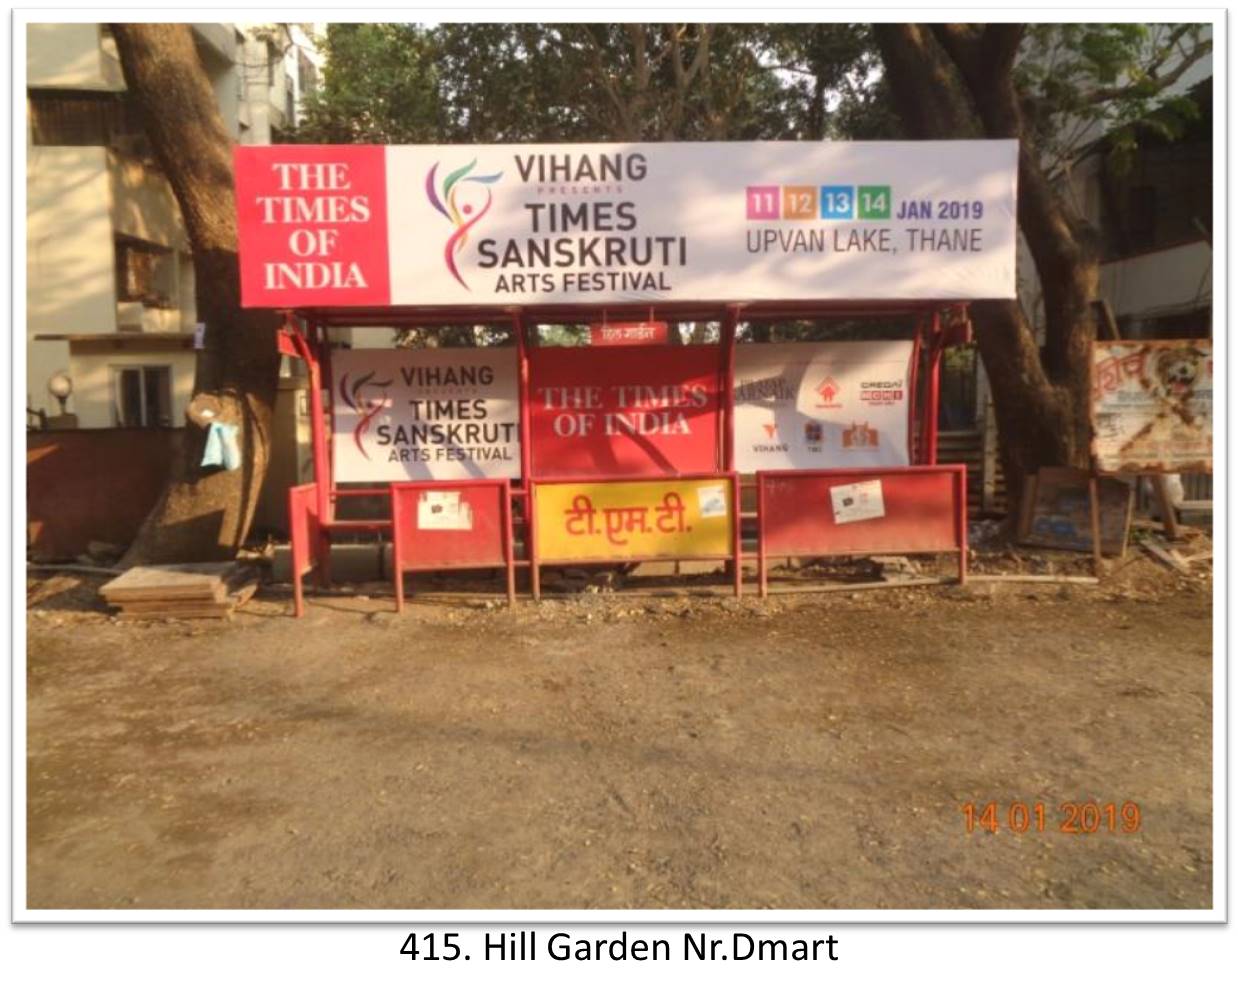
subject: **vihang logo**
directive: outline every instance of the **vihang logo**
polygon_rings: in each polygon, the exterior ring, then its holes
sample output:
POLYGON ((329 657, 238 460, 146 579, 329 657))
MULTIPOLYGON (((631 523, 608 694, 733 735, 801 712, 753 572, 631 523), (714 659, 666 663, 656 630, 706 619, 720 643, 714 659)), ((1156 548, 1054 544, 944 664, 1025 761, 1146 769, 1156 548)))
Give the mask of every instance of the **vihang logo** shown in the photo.
POLYGON ((438 161, 431 168, 425 177, 425 192, 432 206, 455 227, 444 248, 444 260, 448 270, 459 284, 466 289, 470 289, 458 269, 457 258, 461 250, 467 245, 471 231, 489 211, 493 203, 493 195, 490 187, 502 178, 502 172, 481 176, 469 176, 477 163, 476 158, 468 164, 451 172, 444 178, 440 187, 437 181, 438 161), (468 189, 464 184, 482 184, 485 195, 484 203, 477 205, 461 193, 468 189))
POLYGON ((392 380, 375 381, 376 371, 371 371, 364 374, 355 375, 350 385, 347 373, 340 378, 340 395, 357 416, 358 420, 353 432, 353 441, 358 450, 367 460, 371 459, 363 443, 364 434, 376 416, 381 412, 390 407, 391 402, 387 390, 392 384, 392 380))

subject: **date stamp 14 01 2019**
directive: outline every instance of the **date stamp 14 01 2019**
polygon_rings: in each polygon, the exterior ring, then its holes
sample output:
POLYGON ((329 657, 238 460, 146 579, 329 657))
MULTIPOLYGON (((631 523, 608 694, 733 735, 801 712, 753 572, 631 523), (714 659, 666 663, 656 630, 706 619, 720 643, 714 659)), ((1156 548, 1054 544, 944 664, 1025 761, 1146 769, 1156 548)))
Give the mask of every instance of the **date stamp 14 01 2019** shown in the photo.
POLYGON ((1018 834, 1053 832, 1072 834, 1118 833, 1131 834, 1139 831, 1142 824, 1142 814, 1138 803, 1128 800, 1121 803, 1088 801, 1084 802, 1064 802, 1055 807, 1042 802, 1027 803, 1016 801, 1003 808, 996 802, 978 803, 968 802, 961 807, 964 818, 965 831, 969 834, 979 831, 994 833, 1004 830, 1018 834))

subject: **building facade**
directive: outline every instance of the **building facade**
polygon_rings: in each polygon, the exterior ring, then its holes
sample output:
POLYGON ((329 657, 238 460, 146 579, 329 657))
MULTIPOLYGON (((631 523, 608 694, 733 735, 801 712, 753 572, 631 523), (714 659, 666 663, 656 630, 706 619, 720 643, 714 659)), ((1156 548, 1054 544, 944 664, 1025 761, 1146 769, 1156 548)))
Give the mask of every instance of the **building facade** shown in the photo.
MULTIPOLYGON (((182 426, 193 383, 196 314, 192 258, 175 198, 147 143, 139 116, 127 95, 115 43, 106 25, 82 23, 29 24, 27 36, 27 404, 29 425, 64 424, 85 428, 182 426)), ((225 126, 239 144, 270 144, 295 124, 302 100, 316 84, 322 63, 305 31, 290 25, 195 24, 191 27, 199 58, 214 90, 225 126)))

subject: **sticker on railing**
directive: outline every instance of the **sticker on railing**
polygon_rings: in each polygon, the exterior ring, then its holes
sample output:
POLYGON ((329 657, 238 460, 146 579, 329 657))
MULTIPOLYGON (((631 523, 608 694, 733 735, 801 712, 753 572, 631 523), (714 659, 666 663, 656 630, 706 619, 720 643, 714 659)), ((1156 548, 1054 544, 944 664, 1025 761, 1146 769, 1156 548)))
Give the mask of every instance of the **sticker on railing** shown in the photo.
POLYGON ((881 480, 873 480, 829 488, 835 524, 840 524, 884 517, 885 511, 881 480))
POLYGON ((697 496, 701 518, 710 518, 726 516, 728 511, 726 484, 701 486, 697 488, 697 496))
POLYGON ((472 530, 472 507, 466 502, 462 501, 462 493, 455 491, 425 491, 420 497, 417 508, 417 525, 420 530, 472 530))

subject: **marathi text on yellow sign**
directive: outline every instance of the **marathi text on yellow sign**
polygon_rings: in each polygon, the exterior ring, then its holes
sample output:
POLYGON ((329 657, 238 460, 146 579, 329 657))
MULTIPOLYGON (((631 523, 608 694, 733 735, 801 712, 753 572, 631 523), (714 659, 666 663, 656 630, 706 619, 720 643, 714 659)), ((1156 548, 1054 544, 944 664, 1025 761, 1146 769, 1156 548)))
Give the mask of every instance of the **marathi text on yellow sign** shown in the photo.
POLYGON ((544 484, 535 485, 538 559, 545 561, 607 561, 661 557, 702 558, 726 558, 733 553, 734 512, 730 480, 723 477, 657 481, 544 484))

